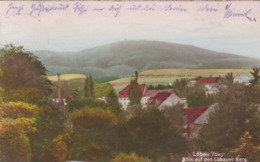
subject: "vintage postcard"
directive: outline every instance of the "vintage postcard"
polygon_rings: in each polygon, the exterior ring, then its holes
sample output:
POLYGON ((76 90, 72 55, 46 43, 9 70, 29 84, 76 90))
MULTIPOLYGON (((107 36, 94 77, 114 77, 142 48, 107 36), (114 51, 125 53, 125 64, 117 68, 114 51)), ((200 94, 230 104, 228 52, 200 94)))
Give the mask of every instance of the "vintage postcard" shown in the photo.
POLYGON ((256 1, 0 1, 0 161, 7 162, 56 162, 69 161, 102 162, 252 162, 260 162, 260 14, 260 2, 256 1))

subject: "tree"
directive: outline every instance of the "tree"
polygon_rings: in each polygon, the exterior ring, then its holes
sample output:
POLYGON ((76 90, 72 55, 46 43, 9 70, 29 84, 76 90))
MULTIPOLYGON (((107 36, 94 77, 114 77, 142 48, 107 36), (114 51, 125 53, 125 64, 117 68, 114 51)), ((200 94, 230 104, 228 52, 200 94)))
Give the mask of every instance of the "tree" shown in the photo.
POLYGON ((227 73, 227 75, 225 77, 229 85, 232 85, 233 83, 234 77, 232 71, 231 73, 227 73))
POLYGON ((64 137, 68 134, 72 132, 72 130, 73 126, 68 117, 66 113, 66 107, 63 105, 56 103, 49 103, 47 104, 41 106, 41 107, 38 115, 35 124, 37 128, 37 132, 32 133, 30 137, 31 138, 32 154, 32 161, 38 162, 42 162, 44 158, 44 152, 48 146, 53 140, 55 138, 59 136, 60 135, 64 137))
POLYGON ((0 78, 0 83, 3 89, 5 94, 13 93, 9 91, 16 90, 22 88, 35 88, 41 97, 45 97, 50 95, 52 91, 51 86, 52 85, 50 81, 45 77, 47 72, 46 68, 44 66, 38 59, 35 55, 27 51, 25 51, 23 47, 19 46, 20 47, 14 47, 11 43, 10 45, 6 45, 4 50, 3 48, 3 52, 4 54, 1 58, 1 59, 0 63, 3 74, 0 78))
POLYGON ((115 93, 115 92, 113 88, 107 96, 106 98, 107 104, 107 108, 108 106, 109 110, 116 114, 119 114, 120 112, 120 105, 118 101, 118 99, 115 93))
POLYGON ((60 135, 59 135, 50 142, 46 149, 44 153, 44 159, 49 162, 63 162, 67 159, 68 151, 66 144, 64 141, 62 136, 60 135))
POLYGON ((252 141, 252 137, 248 131, 246 131, 240 139, 238 148, 231 150, 231 153, 235 154, 239 154, 240 156, 248 158, 251 161, 256 162, 260 160, 260 146, 255 146, 253 142, 252 141))
POLYGON ((218 95, 216 96, 216 100, 221 106, 220 110, 218 111, 209 119, 208 124, 204 125, 200 131, 199 136, 199 140, 204 149, 208 150, 223 151, 232 149, 237 146, 239 142, 239 138, 243 135, 243 133, 247 131, 251 133, 253 137, 253 140, 257 146, 260 142, 260 132, 259 134, 260 126, 260 120, 259 115, 256 104, 259 104, 253 102, 245 93, 245 87, 242 85, 236 85, 224 90, 220 91, 218 95))
POLYGON ((130 82, 130 88, 129 93, 130 105, 141 104, 141 98, 139 86, 138 81, 138 73, 136 70, 135 75, 135 79, 132 79, 130 82))
POLYGON ((94 90, 94 84, 92 78, 92 76, 90 76, 89 79, 90 83, 89 88, 90 86, 90 94, 93 99, 95 97, 94 90))
POLYGON ((139 156, 135 153, 134 152, 130 154, 126 154, 121 152, 121 153, 116 156, 112 161, 113 162, 142 162, 146 159, 144 158, 140 156, 139 156))
POLYGON ((254 85, 259 83, 260 75, 259 73, 260 69, 260 68, 254 67, 253 66, 252 71, 249 72, 253 75, 254 78, 250 81, 253 85, 254 85))
POLYGON ((84 97, 90 97, 90 81, 88 77, 86 77, 84 87, 84 97))
POLYGON ((112 112, 103 110, 102 108, 93 108, 85 107, 80 109, 76 110, 69 114, 70 118, 72 121, 74 126, 74 130, 72 134, 69 143, 69 159, 78 160, 88 160, 109 161, 112 157, 112 153, 115 149, 115 136, 113 133, 114 127, 117 121, 116 116, 112 112))
POLYGON ((196 90, 192 92, 192 93, 187 96, 187 99, 188 107, 196 107, 207 106, 211 105, 214 101, 214 99, 210 96, 206 96, 206 95, 202 90, 196 89, 196 90))
POLYGON ((184 110, 184 105, 178 103, 178 104, 172 107, 166 107, 164 108, 165 116, 171 121, 172 125, 176 127, 180 133, 183 132, 184 122, 185 121, 184 117, 184 113, 183 108, 184 110))
POLYGON ((85 97, 94 98, 94 84, 92 80, 92 79, 91 75, 90 77, 86 77, 84 88, 84 95, 85 97))
POLYGON ((28 135, 36 130, 35 123, 35 119, 34 117, 37 112, 38 107, 34 105, 27 104, 22 102, 10 102, 6 103, 0 103, 0 132, 1 132, 0 137, 0 145, 1 143, 0 152, 0 161, 7 162, 11 161, 16 162, 25 161, 29 161, 31 156, 31 148, 29 139, 28 135))
POLYGON ((178 134, 176 129, 171 124, 168 118, 165 117, 163 112, 158 110, 157 108, 149 108, 146 112, 141 115, 132 118, 127 121, 120 124, 118 128, 118 136, 117 138, 119 150, 123 152, 135 152, 139 155, 150 158, 156 162, 161 156, 167 157, 169 153, 179 153, 185 151, 187 148, 187 144, 185 138, 178 134))

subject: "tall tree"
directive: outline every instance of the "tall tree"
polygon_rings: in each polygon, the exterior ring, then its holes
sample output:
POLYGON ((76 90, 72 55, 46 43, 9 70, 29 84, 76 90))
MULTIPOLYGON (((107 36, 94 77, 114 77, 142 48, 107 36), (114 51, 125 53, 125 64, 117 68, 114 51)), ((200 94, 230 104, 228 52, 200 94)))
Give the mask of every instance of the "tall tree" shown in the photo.
POLYGON ((260 68, 254 67, 253 66, 252 71, 249 72, 253 75, 253 79, 251 81, 252 84, 254 85, 259 83, 260 77, 260 73, 259 75, 260 68))
POLYGON ((85 82, 84 87, 84 97, 94 98, 94 84, 91 76, 88 77, 87 76, 85 82))
POLYGON ((112 89, 109 94, 108 94, 106 98, 107 104, 107 106, 113 113, 118 114, 120 111, 120 105, 118 101, 118 99, 115 93, 114 89, 112 89))
POLYGON ((136 70, 135 75, 135 79, 132 79, 130 82, 130 88, 129 93, 130 105, 141 104, 141 98, 139 86, 138 81, 138 73, 136 70))
POLYGON ((89 84, 90 94, 91 98, 94 98, 95 97, 94 92, 94 84, 92 79, 92 75, 91 77, 90 75, 89 80, 90 86, 89 84))
POLYGON ((119 137, 117 138, 119 143, 119 149, 124 152, 131 152, 135 151, 139 155, 150 158, 156 162, 161 156, 165 156, 165 157, 169 156, 169 153, 179 153, 187 150, 187 145, 186 140, 181 135, 177 133, 176 128, 172 126, 168 118, 165 117, 164 112, 160 111, 156 108, 149 108, 146 112, 141 115, 134 117, 130 119, 126 122, 119 125, 118 131, 119 137))
POLYGON ((234 77, 232 72, 228 73, 227 74, 225 77, 229 85, 232 85, 233 83, 234 77))
POLYGON ((90 97, 90 82, 88 77, 86 77, 84 87, 84 97, 90 97))
POLYGON ((11 44, 4 47, 6 48, 2 50, 4 54, 1 58, 0 64, 3 73, 2 78, 0 75, 0 83, 6 94, 11 93, 10 91, 12 90, 16 90, 22 88, 32 88, 36 89, 40 96, 45 97, 43 96, 48 96, 50 95, 52 91, 51 87, 52 85, 50 81, 45 77, 47 72, 46 68, 44 66, 38 59, 35 55, 30 52, 24 50, 24 48, 20 46, 19 47, 15 47, 11 44))
POLYGON ((201 91, 203 90, 196 89, 196 90, 192 92, 192 93, 187 96, 187 99, 188 107, 196 107, 207 106, 211 105, 214 101, 213 97, 209 96, 206 96, 205 92, 201 91))

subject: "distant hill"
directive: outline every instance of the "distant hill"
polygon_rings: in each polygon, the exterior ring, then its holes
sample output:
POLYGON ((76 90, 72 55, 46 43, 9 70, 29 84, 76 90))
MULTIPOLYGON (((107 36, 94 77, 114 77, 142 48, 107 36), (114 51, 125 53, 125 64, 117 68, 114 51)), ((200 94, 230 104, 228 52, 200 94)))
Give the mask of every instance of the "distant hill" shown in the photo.
POLYGON ((176 68, 205 68, 209 69, 214 68, 250 68, 260 65, 260 59, 250 58, 233 54, 221 53, 208 50, 192 46, 155 41, 122 41, 77 52, 63 52, 41 51, 33 51, 34 54, 37 55, 49 71, 49 75, 60 73, 83 73, 91 75, 96 78, 112 76, 123 76, 131 74, 136 70, 141 71, 149 69, 176 68))

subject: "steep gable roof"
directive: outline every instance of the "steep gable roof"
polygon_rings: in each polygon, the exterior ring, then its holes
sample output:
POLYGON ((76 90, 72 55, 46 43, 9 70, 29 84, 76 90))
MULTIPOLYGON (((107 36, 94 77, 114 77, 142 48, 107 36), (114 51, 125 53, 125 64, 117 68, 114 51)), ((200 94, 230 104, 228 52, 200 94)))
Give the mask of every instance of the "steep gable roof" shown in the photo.
MULTIPOLYGON (((127 85, 124 89, 120 91, 118 97, 121 98, 128 98, 129 96, 129 91, 131 87, 131 85, 127 85)), ((144 94, 145 89, 146 85, 144 84, 139 84, 140 96, 142 97, 144 94)))
POLYGON ((148 105, 154 106, 158 106, 170 96, 173 92, 160 92, 162 93, 158 93, 153 97, 149 100, 148 105))
POLYGON ((247 76, 237 76, 234 78, 238 78, 245 83, 249 83, 251 79, 247 76))
POLYGON ((184 112, 186 119, 187 124, 191 124, 192 123, 204 112, 209 108, 207 107, 199 107, 197 108, 186 108, 185 107, 184 112))
POLYGON ((204 77, 206 78, 202 78, 197 82, 200 84, 212 84, 217 83, 217 82, 219 79, 219 77, 204 77))
POLYGON ((144 93, 144 97, 153 97, 157 95, 158 93, 169 92, 173 92, 173 90, 162 90, 160 89, 156 90, 158 89, 153 90, 155 89, 149 90, 150 89, 146 90, 145 95, 144 93))

